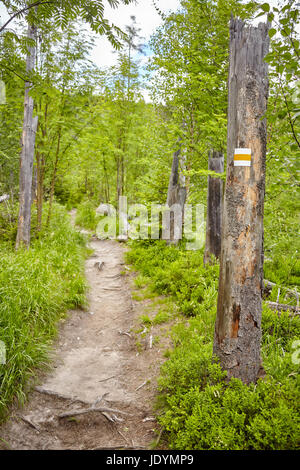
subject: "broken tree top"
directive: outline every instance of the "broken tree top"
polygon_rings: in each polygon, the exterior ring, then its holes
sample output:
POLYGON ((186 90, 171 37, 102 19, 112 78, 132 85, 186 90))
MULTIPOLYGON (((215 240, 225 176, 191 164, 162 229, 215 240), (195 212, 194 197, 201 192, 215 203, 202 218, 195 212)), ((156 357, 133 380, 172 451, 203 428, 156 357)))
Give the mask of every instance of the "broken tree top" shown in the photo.
POLYGON ((251 166, 251 149, 249 148, 236 148, 234 152, 234 166, 251 166))

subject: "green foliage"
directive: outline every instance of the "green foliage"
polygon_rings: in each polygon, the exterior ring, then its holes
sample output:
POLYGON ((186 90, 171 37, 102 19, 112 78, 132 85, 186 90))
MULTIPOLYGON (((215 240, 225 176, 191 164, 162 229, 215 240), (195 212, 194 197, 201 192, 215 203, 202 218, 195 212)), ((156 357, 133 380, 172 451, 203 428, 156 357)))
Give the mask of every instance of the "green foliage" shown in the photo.
POLYGON ((75 223, 80 226, 93 231, 95 232, 97 225, 97 224, 101 217, 96 215, 95 207, 90 201, 86 201, 82 203, 77 207, 77 209, 75 223))
POLYGON ((186 315, 196 315, 201 312, 206 312, 215 306, 216 297, 217 293, 218 265, 214 264, 203 267, 203 251, 198 250, 193 252, 186 251, 185 249, 179 250, 175 247, 168 247, 164 241, 153 242, 148 245, 147 241, 143 243, 132 243, 134 249, 127 253, 127 261, 134 264, 143 276, 147 276, 151 278, 151 284, 154 291, 160 294, 169 294, 176 300, 180 311, 186 315))
POLYGON ((170 435, 171 448, 181 450, 284 450, 297 448, 299 441, 299 410, 297 389, 293 379, 280 386, 273 380, 261 381, 249 387, 236 379, 232 379, 228 385, 221 379, 221 371, 211 376, 218 379, 217 385, 206 385, 203 389, 193 380, 194 386, 189 387, 186 393, 178 393, 170 395, 167 400, 168 409, 160 421, 170 435))
POLYGON ((9 200, 0 205, 0 240, 10 241, 14 241, 16 236, 17 230, 17 204, 12 204, 9 200))
POLYGON ((179 10, 165 15, 163 23, 157 30, 150 40, 150 45, 154 53, 150 60, 149 67, 152 77, 151 95, 155 103, 166 102, 166 115, 173 125, 174 144, 177 136, 181 137, 186 153, 186 160, 188 179, 191 190, 189 197, 190 202, 205 202, 204 192, 207 184, 206 174, 207 170, 208 152, 213 149, 222 151, 226 154, 227 104, 227 87, 229 30, 228 25, 231 14, 246 19, 251 18, 256 7, 254 2, 242 2, 238 0, 219 0, 215 1, 205 0, 181 0, 179 10))
POLYGON ((265 278, 280 285, 292 286, 299 286, 300 272, 300 262, 299 258, 300 246, 300 240, 298 235, 299 221, 298 213, 300 208, 299 201, 299 190, 291 182, 282 171, 280 167, 276 169, 272 160, 268 169, 266 191, 265 215, 264 219, 265 233, 265 252, 264 275, 265 278))
POLYGON ((85 253, 85 243, 83 237, 71 228, 69 218, 64 209, 56 205, 53 220, 48 230, 44 231, 41 237, 35 240, 30 250, 26 251, 20 250, 16 252, 6 243, 0 242, 1 260, 0 287, 0 340, 4 342, 6 346, 7 361, 5 365, 0 365, 0 419, 4 418, 8 407, 14 398, 23 403, 25 399, 28 381, 36 375, 38 369, 47 367, 48 354, 52 340, 56 333, 58 321, 63 318, 64 314, 67 309, 79 307, 85 305, 85 296, 86 284, 83 272, 83 268, 85 253))
MULTIPOLYGON (((300 336, 300 325, 299 318, 291 318, 287 312, 279 316, 264 305, 262 320, 262 351, 263 365, 267 374, 265 378, 249 386, 236 379, 226 382, 226 375, 213 355, 213 341, 216 307, 216 299, 218 280, 218 266, 214 265, 203 267, 203 252, 190 252, 170 246, 161 241, 154 242, 143 241, 131 243, 131 250, 127 254, 127 259, 141 274, 143 280, 148 277, 148 281, 154 292, 172 295, 180 312, 188 316, 188 323, 184 318, 173 327, 172 334, 174 349, 166 353, 167 361, 162 365, 159 381, 160 395, 158 405, 160 411, 159 422, 165 429, 170 447, 179 450, 201 450, 206 449, 221 450, 247 450, 296 449, 299 442, 299 365, 293 358, 295 342, 300 336)), ((141 319, 149 325, 154 322, 147 315, 141 319)))
MULTIPOLYGON (((172 157, 179 136, 186 156, 186 179, 189 203, 206 202, 207 154, 212 148, 226 151, 226 130, 229 21, 231 12, 248 21, 258 12, 273 22, 269 32, 271 47, 266 59, 269 63, 270 93, 267 115, 268 141, 265 216, 265 254, 264 277, 280 286, 279 302, 286 302, 288 293, 285 288, 299 286, 299 251, 298 222, 294 213, 299 210, 299 184, 297 178, 297 159, 299 155, 299 13, 296 0, 285 1, 281 9, 272 3, 235 0, 181 0, 179 10, 163 16, 163 22, 150 41, 151 55, 147 76, 132 51, 141 51, 139 33, 134 22, 126 28, 127 36, 104 19, 103 0, 54 0, 29 10, 28 21, 38 23, 37 66, 32 78, 35 112, 39 119, 35 150, 35 167, 38 177, 38 188, 44 200, 52 199, 53 189, 57 200, 71 208, 78 205, 76 223, 94 232, 101 217, 96 215, 95 208, 100 202, 115 204, 120 193, 128 195, 128 202, 165 203, 172 157), (116 48, 123 44, 116 67, 100 71, 88 61, 94 39, 74 22, 78 18, 90 25, 91 29, 106 35, 116 48), (154 102, 146 104, 141 93, 145 77, 154 102)), ((179 249, 159 241, 132 242, 126 259, 142 273, 136 282, 136 287, 150 286, 153 296, 158 294, 171 297, 183 319, 173 330, 174 351, 167 353, 169 359, 163 367, 160 381, 162 406, 161 423, 168 432, 170 446, 176 449, 293 449, 299 440, 298 365, 293 361, 296 341, 299 337, 299 319, 283 314, 279 317, 264 305, 262 323, 262 355, 267 377, 249 388, 234 379, 228 383, 217 362, 211 359, 216 308, 219 268, 216 263, 203 267, 203 251, 187 252, 182 241, 179 249)), ((0 106, 0 194, 10 193, 12 200, 0 206, 1 267, 0 280, 0 337, 8 346, 8 363, 0 368, 0 414, 1 418, 14 397, 24 401, 27 380, 34 375, 36 368, 46 365, 48 347, 56 331, 56 323, 66 309, 84 303, 84 281, 82 276, 83 240, 70 228, 65 212, 56 205, 51 225, 39 232, 35 208, 32 217, 32 248, 27 252, 13 252, 16 230, 20 139, 23 113, 26 39, 7 29, 1 36, 0 77, 6 84, 6 104, 0 106)), ((164 308, 153 318, 145 315, 140 319, 147 326, 164 323, 174 313, 164 308)), ((25 0, 4 0, 12 16, 26 5, 25 0)), ((108 0, 111 6, 127 4, 129 0, 108 0)), ((277 300, 278 289, 273 289, 269 300, 277 300)))
MULTIPOLYGON (((120 44, 119 37, 124 38, 124 33, 114 24, 109 24, 108 20, 104 18, 104 5, 103 0, 63 0, 65 1, 58 0, 44 1, 42 0, 30 3, 24 0, 3 0, 3 2, 11 14, 10 21, 16 16, 29 15, 29 20, 37 23, 42 20, 51 19, 55 28, 66 28, 70 21, 80 18, 85 22, 89 24, 94 31, 102 35, 106 35, 115 48, 119 48, 120 44)), ((115 8, 121 4, 129 4, 132 0, 107 0, 110 7, 115 8)))

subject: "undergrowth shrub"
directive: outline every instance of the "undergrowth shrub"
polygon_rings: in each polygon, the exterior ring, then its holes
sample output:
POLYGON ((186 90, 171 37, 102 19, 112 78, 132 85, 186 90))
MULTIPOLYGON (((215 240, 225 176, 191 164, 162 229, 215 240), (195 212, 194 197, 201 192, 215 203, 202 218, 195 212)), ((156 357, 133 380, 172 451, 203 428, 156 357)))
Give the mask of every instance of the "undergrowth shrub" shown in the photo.
POLYGON ((232 379, 227 385, 221 377, 221 370, 219 370, 219 382, 213 385, 209 384, 202 388, 195 384, 189 387, 185 393, 173 393, 168 395, 166 399, 166 411, 160 418, 160 422, 169 434, 169 440, 171 449, 192 450, 249 450, 296 449, 299 442, 299 414, 298 395, 296 386, 289 383, 279 385, 272 379, 265 381, 259 380, 257 384, 248 386, 237 379, 232 379))
POLYGON ((76 215, 75 223, 80 226, 89 230, 95 231, 96 229, 97 224, 100 219, 100 218, 96 213, 95 209, 96 209, 92 202, 88 201, 85 201, 78 205, 76 215))
MULTIPOLYGON (((219 449, 230 450, 241 449, 245 450, 256 449, 295 449, 299 443, 299 365, 292 363, 290 345, 286 350, 276 348, 273 355, 264 350, 267 344, 268 333, 264 331, 263 354, 264 364, 267 375, 265 379, 249 386, 236 379, 226 382, 226 375, 212 354, 212 327, 210 334, 203 335, 203 329, 201 315, 190 319, 187 325, 182 323, 173 328, 173 337, 174 349, 169 355, 169 360, 163 364, 159 381, 160 397, 158 404, 160 412, 159 421, 166 430, 170 447, 178 450, 219 449)), ((299 335, 299 320, 288 318, 291 325, 290 330, 299 335)), ((277 323, 278 331, 282 331, 281 326, 286 326, 286 319, 277 323)), ((266 322, 270 328, 271 321, 267 317, 266 322)), ((214 314, 210 321, 214 324, 214 314)), ((272 344, 276 343, 276 339, 272 339, 272 344)))
POLYGON ((300 339, 300 329, 299 318, 290 317, 289 312, 283 313, 279 316, 264 303, 262 318, 262 358, 266 376, 255 384, 248 386, 236 379, 226 380, 226 372, 222 371, 217 359, 213 355, 213 343, 218 283, 218 264, 203 266, 203 251, 189 252, 183 249, 168 246, 162 241, 150 242, 130 242, 131 250, 127 254, 127 262, 132 263, 155 292, 166 295, 171 295, 183 315, 182 320, 172 328, 173 350, 168 352, 168 359, 162 366, 159 381, 158 419, 163 428, 170 447, 177 450, 220 449, 225 450, 296 449, 300 442, 299 423, 299 365, 292 357, 296 339, 300 339))
POLYGON ((4 241, 8 241, 16 238, 17 231, 17 221, 18 205, 13 203, 9 200, 0 204, 0 240, 4 241))
MULTIPOLYGON (((106 218, 106 215, 101 215, 96 213, 96 206, 90 201, 83 201, 77 208, 76 218, 75 221, 76 225, 80 226, 86 229, 97 233, 97 227, 100 221, 106 218)), ((116 217, 116 238, 119 234, 119 219, 120 218, 116 217)), ((107 232, 107 227, 103 229, 107 232)))

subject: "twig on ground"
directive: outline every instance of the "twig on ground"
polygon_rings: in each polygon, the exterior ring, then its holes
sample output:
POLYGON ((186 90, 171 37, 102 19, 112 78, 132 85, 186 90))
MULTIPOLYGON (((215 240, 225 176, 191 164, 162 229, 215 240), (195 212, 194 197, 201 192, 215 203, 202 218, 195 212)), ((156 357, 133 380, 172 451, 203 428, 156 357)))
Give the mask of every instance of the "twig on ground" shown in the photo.
POLYGON ((119 331, 120 336, 121 335, 125 335, 131 338, 131 335, 127 332, 120 330, 119 331))
POLYGON ((143 422, 154 421, 156 421, 156 418, 152 417, 145 417, 143 420, 143 422))
POLYGON ((121 431, 119 431, 116 427, 116 430, 120 436, 124 439, 126 443, 130 445, 130 443, 128 439, 127 440, 126 436, 121 433, 121 431))
POLYGON ((116 375, 112 376, 111 376, 107 378, 96 381, 99 383, 104 382, 116 377, 116 375))
POLYGON ((37 425, 28 418, 24 416, 20 415, 19 416, 24 422, 28 424, 33 428, 39 433, 40 431, 40 429, 38 425, 37 425))
POLYGON ((86 409, 80 410, 74 410, 60 414, 57 416, 60 418, 70 417, 89 413, 90 412, 101 412, 99 413, 108 412, 112 412, 126 415, 130 416, 130 414, 126 412, 119 410, 111 408, 105 407, 91 407, 86 409))
POLYGON ((137 391, 147 384, 147 380, 144 382, 139 386, 134 390, 137 391))
POLYGON ((92 404, 92 408, 96 407, 96 405, 98 405, 104 398, 106 396, 110 393, 106 392, 102 395, 103 396, 97 398, 95 402, 92 404))
POLYGON ((161 439, 162 434, 165 428, 163 427, 162 427, 159 434, 157 439, 155 443, 155 447, 157 447, 161 439))

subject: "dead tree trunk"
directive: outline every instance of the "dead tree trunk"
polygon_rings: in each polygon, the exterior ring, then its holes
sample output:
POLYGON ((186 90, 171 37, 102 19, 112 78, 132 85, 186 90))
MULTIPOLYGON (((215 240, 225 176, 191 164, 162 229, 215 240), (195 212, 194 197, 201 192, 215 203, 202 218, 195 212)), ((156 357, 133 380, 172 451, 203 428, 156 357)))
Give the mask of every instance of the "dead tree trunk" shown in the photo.
MULTIPOLYGON (((33 164, 34 157, 35 137, 37 126, 37 117, 33 117, 34 100, 29 94, 32 84, 29 80, 25 85, 24 114, 22 140, 22 147, 20 159, 20 175, 18 228, 16 242, 17 249, 22 245, 28 248, 30 244, 31 218, 32 186, 33 164)), ((28 52, 26 60, 26 71, 29 76, 34 71, 35 61, 35 55, 36 49, 34 45, 28 46, 28 52)), ((29 24, 27 37, 31 40, 35 41, 37 28, 33 25, 29 24)))
MULTIPOLYGON (((206 224, 206 241, 204 257, 204 264, 208 263, 212 254, 217 258, 219 258, 221 251, 221 237, 222 219, 223 197, 223 182, 221 178, 215 178, 208 175, 207 211, 206 224)), ((213 151, 209 157, 208 166, 208 170, 218 173, 223 173, 224 169, 224 157, 221 152, 213 151)))
POLYGON ((46 225, 49 226, 51 218, 54 199, 55 189, 56 180, 58 168, 59 158, 60 154, 61 134, 61 127, 59 127, 58 134, 56 151, 54 164, 52 177, 51 180, 50 191, 49 206, 47 218, 46 225))
POLYGON ((228 371, 228 377, 238 377, 245 383, 256 381, 261 364, 260 348, 263 275, 263 219, 265 180, 266 120, 262 118, 267 109, 268 86, 267 64, 263 60, 269 49, 268 26, 260 23, 258 27, 245 27, 243 21, 232 18, 230 28, 230 57, 229 80, 227 163, 227 171, 224 203, 218 303, 214 343, 214 353, 219 357, 222 367, 228 371))
POLYGON ((186 194, 185 177, 183 172, 185 165, 185 156, 181 148, 174 152, 171 171, 169 182, 167 198, 167 206, 170 208, 176 204, 180 209, 181 216, 181 220, 176 220, 176 211, 171 210, 170 212, 169 227, 165 228, 170 231, 170 237, 169 242, 174 244, 178 243, 178 239, 176 237, 176 231, 175 224, 181 223, 181 229, 182 225, 184 211, 184 207, 186 199, 186 194))

